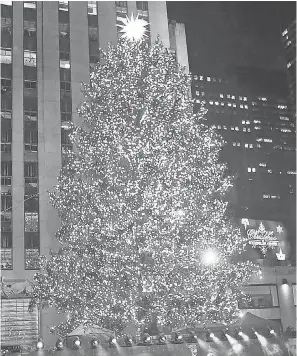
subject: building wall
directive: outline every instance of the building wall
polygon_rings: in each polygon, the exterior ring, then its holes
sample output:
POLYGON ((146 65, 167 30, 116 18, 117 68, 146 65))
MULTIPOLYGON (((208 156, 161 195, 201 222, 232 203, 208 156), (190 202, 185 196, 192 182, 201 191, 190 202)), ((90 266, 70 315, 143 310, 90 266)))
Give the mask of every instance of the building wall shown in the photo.
POLYGON ((189 73, 188 53, 187 48, 186 36, 185 29, 185 25, 181 23, 178 23, 174 21, 170 21, 169 25, 169 29, 170 47, 171 49, 175 50, 176 56, 178 63, 185 67, 186 72, 189 73))

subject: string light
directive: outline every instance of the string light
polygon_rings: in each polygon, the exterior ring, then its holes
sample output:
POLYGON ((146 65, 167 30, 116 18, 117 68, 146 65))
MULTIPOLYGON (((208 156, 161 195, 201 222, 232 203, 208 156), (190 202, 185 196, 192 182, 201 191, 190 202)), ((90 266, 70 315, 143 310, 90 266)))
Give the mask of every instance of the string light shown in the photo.
POLYGON ((61 226, 56 235, 61 247, 59 252, 41 260, 41 272, 34 277, 35 285, 30 306, 38 304, 57 307, 58 312, 68 314, 68 320, 52 329, 59 335, 65 335, 79 325, 99 325, 120 333, 128 323, 133 322, 137 327, 146 326, 152 321, 153 315, 157 315, 161 324, 169 324, 173 327, 196 323, 228 323, 238 315, 238 299, 241 295, 240 286, 248 281, 257 268, 250 262, 231 263, 231 257, 244 250, 247 240, 226 216, 227 204, 224 197, 232 184, 232 178, 225 176, 226 166, 218 160, 224 142, 213 129, 205 125, 206 110, 202 107, 199 113, 193 114, 194 102, 189 95, 190 78, 158 40, 150 47, 144 40, 134 41, 120 39, 117 46, 109 46, 102 62, 90 75, 90 85, 84 84, 85 101, 79 110, 82 121, 81 127, 73 127, 71 138, 75 151, 68 152, 55 189, 51 193, 51 199, 61 218, 61 226), (202 251, 214 251, 214 263, 202 257, 202 251))

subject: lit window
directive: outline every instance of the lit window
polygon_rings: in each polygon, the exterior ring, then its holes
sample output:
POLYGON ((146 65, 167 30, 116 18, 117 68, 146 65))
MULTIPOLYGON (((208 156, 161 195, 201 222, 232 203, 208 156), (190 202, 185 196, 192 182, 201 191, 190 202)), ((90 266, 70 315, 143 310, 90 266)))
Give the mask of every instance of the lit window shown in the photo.
POLYGON ((267 194, 263 194, 263 198, 265 199, 269 199, 270 197, 271 196, 267 194))
POLYGON ((252 168, 252 172, 256 172, 256 168, 252 168))
POLYGON ((244 105, 242 104, 240 104, 240 108, 244 108, 244 105))
POLYGON ((196 99, 196 103, 199 103, 202 102, 198 99, 196 99))
POLYGON ((3 5, 12 6, 12 1, 4 0, 2 2, 1 0, 1 5, 3 5))
POLYGON ((211 81, 211 78, 209 77, 207 77, 207 81, 211 81))
POLYGON ((248 172, 251 172, 252 171, 250 167, 248 167, 248 172))
POLYGON ((219 105, 219 101, 218 103, 216 100, 215 105, 219 105))
POLYGON ((209 101, 209 104, 212 105, 213 105, 214 102, 213 101, 209 101))
POLYGON ((232 105, 232 104, 228 102, 228 106, 231 107, 232 105))
POLYGON ((236 105, 237 104, 233 103, 233 107, 236 107, 236 105))
POLYGON ((204 96, 205 94, 205 92, 202 92, 201 95, 204 96))
POLYGON ((64 11, 68 11, 68 1, 66 0, 61 0, 63 1, 59 1, 59 10, 64 11))
POLYGON ((281 128, 281 132, 291 132, 291 130, 286 128, 281 128))
POLYGON ((243 132, 246 132, 246 128, 243 128, 243 132))
POLYGON ((218 125, 217 128, 220 129, 221 129, 221 125, 218 125))
POLYGON ((249 148, 247 147, 249 146, 246 142, 245 147, 245 148, 249 148))
POLYGON ((290 68, 292 64, 293 63, 289 62, 287 64, 287 68, 290 68))
POLYGON ((247 132, 251 132, 251 129, 249 128, 247 128, 247 132))
POLYGON ((250 124, 250 121, 248 120, 247 119, 246 124, 250 124))
POLYGON ((280 120, 287 121, 289 121, 289 117, 281 116, 280 115, 280 120))
POLYGON ((242 124, 245 124, 245 120, 242 120, 242 124))
POLYGON ((224 102, 221 102, 221 106, 224 106, 225 105, 224 102))
POLYGON ((31 8, 35 9, 36 7, 36 1, 25 1, 24 4, 24 8, 31 8))
POLYGON ((196 75, 194 75, 194 80, 198 80, 198 76, 196 75))
POLYGON ((234 127, 232 126, 231 125, 231 130, 234 131, 234 127))
POLYGON ((59 54, 60 52, 60 68, 62 68, 69 69, 70 67, 70 53, 68 52, 64 52, 60 51, 59 54))
POLYGON ((244 108, 247 109, 248 109, 248 105, 244 105, 244 108))
POLYGON ((261 123, 261 121, 259 120, 254 120, 254 123, 261 123))
POLYGON ((268 171, 268 173, 272 174, 272 170, 270 169, 266 170, 268 171))
POLYGON ((224 95, 222 94, 220 94, 220 98, 224 98, 224 95))
POLYGON ((88 1, 88 14, 91 15, 97 15, 97 2, 95 1, 88 1))
POLYGON ((272 141, 272 139, 264 138, 264 142, 267 142, 271 143, 272 141))
POLYGON ((236 142, 233 142, 233 146, 236 146, 236 142))
POLYGON ((254 126, 255 130, 260 130, 262 128, 259 126, 255 126, 255 128, 254 126))
POLYGON ((237 144, 237 146, 240 146, 241 145, 239 141, 237 144))
POLYGON ((231 99, 230 98, 230 95, 228 93, 227 98, 231 99))
POLYGON ((292 171, 287 171, 287 174, 292 175, 296 175, 296 172, 292 171))
POLYGON ((10 64, 12 61, 12 49, 10 48, 2 48, 1 46, 1 52, 0 61, 1 63, 10 64))
POLYGON ((247 101, 247 97, 243 97, 243 101, 247 101))
POLYGON ((223 128, 225 130, 227 130, 227 126, 224 125, 223 128))
POLYGON ((234 94, 233 96, 231 96, 232 99, 236 99, 235 98, 234 94))
POLYGON ((203 80, 203 76, 199 76, 199 78, 202 82, 203 80))
POLYGON ((253 144, 249 144, 249 148, 253 148, 253 144))
POLYGON ((237 131, 239 131, 239 127, 236 126, 235 129, 237 131))
POLYGON ((278 105, 278 108, 281 109, 287 109, 287 106, 285 105, 278 105))
POLYGON ((288 30, 286 29, 282 32, 282 36, 284 36, 288 34, 288 30))
POLYGON ((260 148, 261 148, 261 144, 257 144, 257 147, 260 148))
POLYGON ((258 164, 260 165, 258 166, 265 167, 266 167, 266 163, 262 162, 258 164))
POLYGON ((24 50, 24 65, 27 66, 36 67, 36 51, 24 50))
POLYGON ((199 96, 200 94, 200 92, 198 91, 196 91, 196 95, 199 96))

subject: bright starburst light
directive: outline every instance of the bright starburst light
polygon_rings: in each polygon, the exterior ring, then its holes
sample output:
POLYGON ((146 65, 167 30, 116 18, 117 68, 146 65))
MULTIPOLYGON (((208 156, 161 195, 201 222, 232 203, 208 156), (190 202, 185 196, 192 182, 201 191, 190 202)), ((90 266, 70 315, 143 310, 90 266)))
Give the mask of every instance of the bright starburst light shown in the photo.
POLYGON ((131 18, 126 17, 126 18, 119 19, 123 24, 124 25, 116 24, 122 29, 119 31, 123 33, 122 37, 132 40, 140 41, 143 37, 147 37, 147 35, 145 34, 147 30, 145 26, 147 26, 149 23, 143 19, 140 19, 138 15, 137 15, 135 19, 132 12, 131 18))

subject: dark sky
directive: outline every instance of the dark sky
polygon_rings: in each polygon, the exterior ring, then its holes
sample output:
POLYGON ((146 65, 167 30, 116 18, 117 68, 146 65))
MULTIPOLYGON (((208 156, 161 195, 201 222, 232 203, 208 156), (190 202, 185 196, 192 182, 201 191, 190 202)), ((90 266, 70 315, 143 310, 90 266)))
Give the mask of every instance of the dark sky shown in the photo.
POLYGON ((169 19, 185 23, 190 64, 190 68, 192 72, 219 73, 227 67, 238 66, 253 66, 261 68, 285 70, 284 54, 280 36, 282 26, 281 24, 296 18, 296 5, 294 1, 275 2, 271 1, 236 1, 232 2, 224 1, 168 1, 167 6, 169 19))

